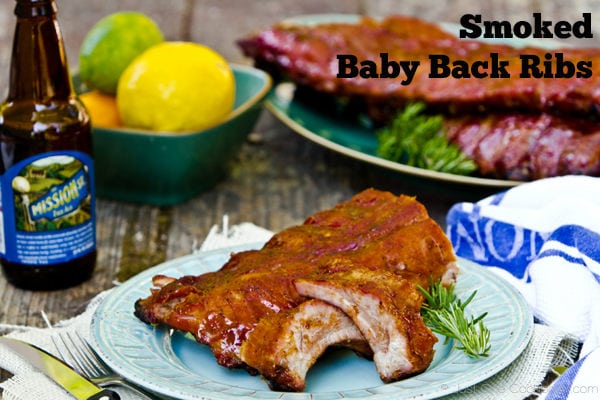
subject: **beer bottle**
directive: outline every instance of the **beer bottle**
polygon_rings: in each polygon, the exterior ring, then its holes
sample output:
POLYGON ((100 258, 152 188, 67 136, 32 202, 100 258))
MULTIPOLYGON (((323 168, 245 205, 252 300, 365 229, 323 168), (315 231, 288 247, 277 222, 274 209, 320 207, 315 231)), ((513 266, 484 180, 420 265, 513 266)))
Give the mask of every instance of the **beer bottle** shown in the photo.
POLYGON ((89 278, 93 271, 96 259, 96 236, 94 178, 91 131, 89 116, 74 92, 61 36, 56 17, 56 5, 54 0, 16 0, 16 24, 10 69, 8 95, 0 109, 0 259, 5 278, 17 287, 34 290, 52 290, 72 286, 89 278))

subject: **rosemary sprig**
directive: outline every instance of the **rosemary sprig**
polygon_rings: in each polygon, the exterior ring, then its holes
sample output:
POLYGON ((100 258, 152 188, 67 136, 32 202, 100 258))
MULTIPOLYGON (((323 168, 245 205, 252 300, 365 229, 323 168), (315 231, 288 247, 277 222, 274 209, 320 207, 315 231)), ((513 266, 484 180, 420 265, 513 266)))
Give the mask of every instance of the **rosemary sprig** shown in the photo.
POLYGON ((387 127, 377 131, 378 147, 376 151, 377 155, 388 160, 426 169, 455 174, 466 175, 470 174, 477 169, 476 163, 462 152, 459 147, 449 142, 444 133, 443 117, 439 115, 425 115, 425 104, 421 102, 416 102, 407 105, 392 121, 387 127))
POLYGON ((419 290, 424 294, 425 301, 421 309, 421 313, 425 323, 431 330, 446 337, 446 343, 452 338, 459 342, 457 348, 465 352, 469 357, 476 358, 489 356, 490 346, 490 330, 484 325, 483 320, 488 313, 484 313, 476 318, 466 316, 465 309, 475 296, 477 291, 473 292, 464 302, 455 296, 453 283, 446 288, 439 282, 432 282, 428 291, 419 286, 419 290))

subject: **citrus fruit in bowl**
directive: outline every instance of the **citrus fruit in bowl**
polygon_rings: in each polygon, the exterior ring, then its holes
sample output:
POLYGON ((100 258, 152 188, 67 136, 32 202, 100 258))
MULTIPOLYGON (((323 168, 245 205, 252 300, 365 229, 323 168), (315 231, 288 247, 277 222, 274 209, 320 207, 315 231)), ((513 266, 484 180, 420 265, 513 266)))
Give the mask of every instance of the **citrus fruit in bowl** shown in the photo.
MULTIPOLYGON (((124 201, 163 206, 178 204, 206 191, 225 178, 230 169, 232 162, 256 123, 263 109, 262 105, 272 86, 271 77, 263 71, 249 66, 230 64, 234 81, 232 110, 214 126, 182 132, 154 131, 121 127, 103 127, 95 125, 92 117, 95 170, 97 194, 101 197, 124 201)), ((76 87, 82 88, 76 75, 74 79, 76 87)), ((194 102, 196 110, 202 106, 194 102)))
POLYGON ((114 96, 97 90, 93 90, 80 94, 79 98, 84 104, 90 116, 93 125, 95 126, 107 128, 118 128, 122 127, 122 124, 119 112, 117 108, 116 99, 114 96))
POLYGON ((135 58, 124 71, 119 80, 117 90, 117 105, 124 125, 128 127, 163 132, 183 132, 196 131, 209 128, 224 120, 233 110, 235 91, 235 78, 227 61, 215 51, 201 44, 189 42, 164 42, 150 48, 135 58))
POLYGON ((158 25, 149 17, 144 14, 133 11, 120 11, 106 16, 98 21, 88 32, 83 39, 79 53, 79 72, 81 80, 91 89, 95 89, 112 94, 116 92, 118 81, 122 73, 132 60, 147 49, 164 41, 164 37, 158 25))

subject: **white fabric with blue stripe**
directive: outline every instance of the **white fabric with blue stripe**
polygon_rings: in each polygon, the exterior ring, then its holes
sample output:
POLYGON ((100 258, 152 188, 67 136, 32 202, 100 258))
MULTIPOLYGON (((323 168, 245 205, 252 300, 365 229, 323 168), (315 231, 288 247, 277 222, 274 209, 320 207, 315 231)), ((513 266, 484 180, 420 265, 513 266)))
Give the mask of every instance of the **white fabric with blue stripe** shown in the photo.
POLYGON ((447 232, 458 256, 472 260, 492 270, 512 283, 523 295, 531 307, 537 321, 565 331, 583 343, 580 360, 556 381, 544 396, 547 400, 600 399, 600 314, 600 178, 576 176, 545 179, 521 185, 475 203, 460 203, 453 206, 447 216, 447 232))

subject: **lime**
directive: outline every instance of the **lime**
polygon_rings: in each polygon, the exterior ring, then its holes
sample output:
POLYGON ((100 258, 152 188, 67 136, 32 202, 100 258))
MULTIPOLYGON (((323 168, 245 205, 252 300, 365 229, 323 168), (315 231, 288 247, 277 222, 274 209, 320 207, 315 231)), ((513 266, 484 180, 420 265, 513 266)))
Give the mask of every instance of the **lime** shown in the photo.
POLYGON ((107 93, 114 94, 117 86, 118 80, 123 71, 134 58, 150 47, 164 41, 163 34, 155 22, 147 16, 138 12, 127 11, 113 13, 103 18, 96 23, 85 36, 79 52, 79 67, 81 80, 92 89, 97 89, 107 93))
POLYGON ((218 53, 210 48, 200 44, 188 42, 164 42, 149 49, 132 61, 120 78, 117 91, 117 104, 124 126, 155 131, 181 132, 202 130, 218 124, 232 112, 235 95, 235 81, 232 70, 226 60, 218 53))

